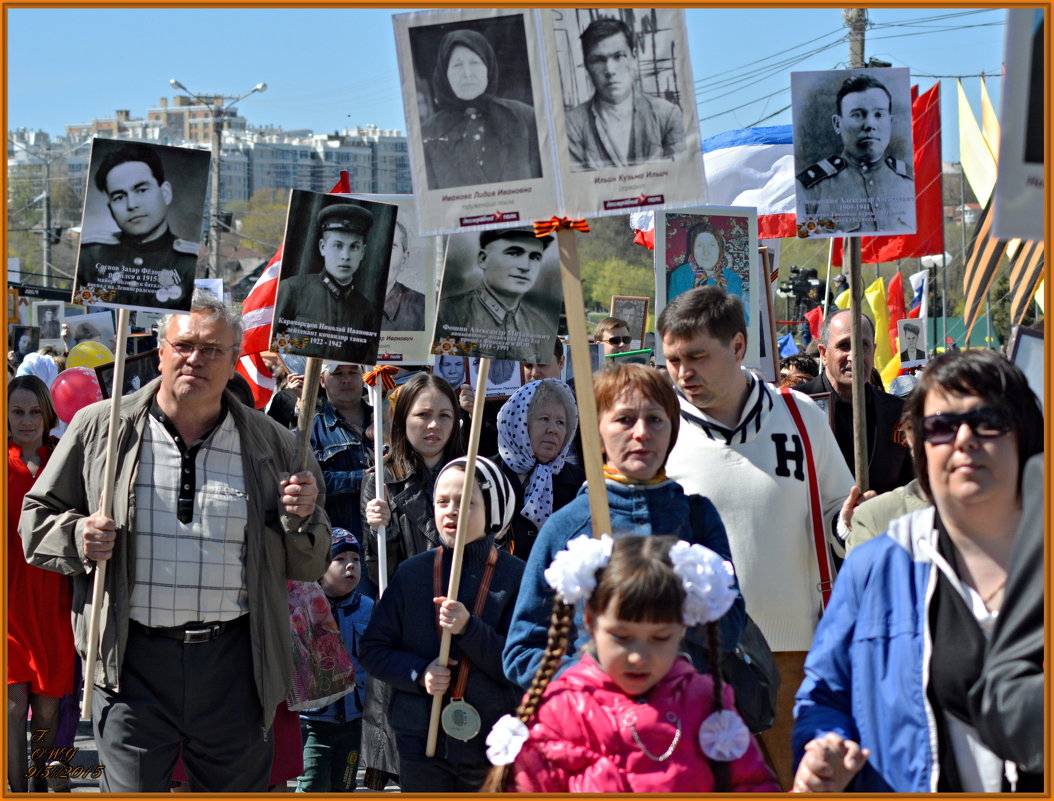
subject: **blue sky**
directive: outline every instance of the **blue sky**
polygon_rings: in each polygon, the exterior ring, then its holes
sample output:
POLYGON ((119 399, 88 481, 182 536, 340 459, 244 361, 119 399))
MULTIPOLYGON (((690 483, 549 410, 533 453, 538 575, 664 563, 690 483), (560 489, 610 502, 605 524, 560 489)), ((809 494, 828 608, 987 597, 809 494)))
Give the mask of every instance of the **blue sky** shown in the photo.
MULTIPOLYGON (((405 129, 390 10, 320 8, 262 9, 194 9, 8 8, 8 128, 27 127, 61 135, 65 124, 112 116, 116 109, 129 109, 134 117, 174 94, 167 81, 174 76, 194 92, 240 95, 262 80, 270 88, 238 105, 251 125, 276 124, 288 130, 308 127, 320 133, 371 122, 383 128, 405 129)), ((790 123, 789 71, 845 68, 849 50, 840 9, 689 9, 686 13, 694 76, 702 91, 697 100, 703 136, 754 124, 790 123)), ((941 76, 960 76, 978 116, 980 73, 993 76, 987 84, 998 111, 1005 16, 1003 9, 879 9, 869 11, 871 26, 866 35, 865 55, 911 69, 913 81, 925 92, 941 76)), ((955 77, 943 79, 944 160, 958 160, 955 77)))

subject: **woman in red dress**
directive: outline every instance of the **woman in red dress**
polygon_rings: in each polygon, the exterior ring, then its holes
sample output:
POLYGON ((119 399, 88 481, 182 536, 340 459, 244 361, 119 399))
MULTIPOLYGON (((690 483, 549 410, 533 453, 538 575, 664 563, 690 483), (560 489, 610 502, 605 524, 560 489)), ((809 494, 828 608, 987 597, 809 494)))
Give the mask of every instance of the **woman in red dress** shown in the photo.
MULTIPOLYGON (((23 499, 52 452, 56 439, 47 435, 58 421, 47 386, 38 378, 29 374, 11 379, 8 390, 8 560, 8 779, 11 792, 26 792, 29 771, 27 742, 25 737, 28 707, 32 709, 33 748, 47 750, 54 742, 62 696, 72 691, 75 654, 71 621, 71 591, 66 576, 27 564, 18 528, 23 499)), ((39 773, 44 767, 44 760, 34 760, 34 790, 47 791, 47 784, 39 773)))

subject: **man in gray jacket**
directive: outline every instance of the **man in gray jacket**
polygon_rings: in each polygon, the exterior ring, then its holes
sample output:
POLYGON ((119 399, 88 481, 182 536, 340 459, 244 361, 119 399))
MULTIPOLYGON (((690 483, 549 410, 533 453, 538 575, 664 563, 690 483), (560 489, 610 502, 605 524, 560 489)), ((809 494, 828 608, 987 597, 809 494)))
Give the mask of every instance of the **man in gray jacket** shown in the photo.
POLYGON ((290 687, 291 651, 286 579, 312 581, 323 573, 330 539, 319 468, 312 457, 302 470, 292 434, 225 391, 240 351, 241 319, 209 293, 195 291, 190 312, 161 320, 160 378, 122 400, 114 445, 117 457, 111 516, 99 512, 108 437, 109 401, 79 411, 25 501, 19 529, 29 563, 73 576, 75 639, 85 657, 95 566, 108 560, 99 619, 100 633, 93 692, 92 713, 103 792, 167 792, 181 745, 192 792, 258 792, 267 790, 273 747, 268 734, 275 711, 290 687))

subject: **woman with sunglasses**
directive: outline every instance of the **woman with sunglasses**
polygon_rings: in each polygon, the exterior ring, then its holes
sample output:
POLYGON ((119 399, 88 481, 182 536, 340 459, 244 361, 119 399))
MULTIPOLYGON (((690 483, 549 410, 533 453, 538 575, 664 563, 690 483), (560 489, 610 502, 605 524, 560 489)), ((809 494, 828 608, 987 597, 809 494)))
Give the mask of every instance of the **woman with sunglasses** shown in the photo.
POLYGON ((986 643, 1002 603, 1008 559, 1022 511, 1021 478, 1026 460, 1043 449, 1043 415, 1022 371, 992 350, 948 351, 930 362, 906 403, 904 416, 912 435, 913 456, 922 489, 934 505, 894 520, 885 535, 864 543, 847 557, 805 663, 806 678, 798 692, 793 744, 798 765, 794 791, 919 792, 962 792, 1041 791, 1042 779, 1022 773, 993 754, 979 738, 968 703, 969 690, 980 676, 986 643))

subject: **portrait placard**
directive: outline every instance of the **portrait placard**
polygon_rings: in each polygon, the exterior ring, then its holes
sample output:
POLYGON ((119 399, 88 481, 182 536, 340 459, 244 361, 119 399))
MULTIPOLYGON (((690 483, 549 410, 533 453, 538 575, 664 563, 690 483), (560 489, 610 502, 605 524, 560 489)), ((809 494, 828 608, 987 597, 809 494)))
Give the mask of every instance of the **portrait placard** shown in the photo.
POLYGON ((909 234, 916 232, 916 213, 909 69, 905 68, 869 69, 791 72, 791 83, 796 199, 796 218, 799 238, 909 234))
POLYGON ((771 277, 775 272, 774 264, 775 256, 767 247, 758 247, 758 271, 755 284, 759 289, 760 295, 758 301, 758 333, 760 372, 762 379, 770 383, 778 383, 780 357, 775 333, 773 287, 771 277))
MULTIPOLYGON (((122 395, 127 395, 136 391, 149 382, 160 375, 158 350, 155 348, 149 351, 132 356, 128 356, 125 361, 123 380, 122 395)), ((111 394, 115 365, 114 361, 94 367, 98 379, 100 388, 104 399, 109 398, 111 394)))
POLYGON ((561 213, 576 217, 621 214, 646 208, 696 206, 706 202, 704 172, 684 12, 680 9, 566 8, 541 12, 557 159, 560 171, 561 213))
MULTIPOLYGON (((603 363, 603 345, 600 343, 588 343, 588 349, 590 360, 590 372, 593 373, 600 369, 603 363)), ((561 377, 563 381, 570 384, 574 379, 573 362, 569 352, 569 343, 564 342, 565 350, 565 362, 561 377)))
POLYGON ((66 349, 61 337, 61 325, 65 322, 64 303, 53 301, 34 301, 33 305, 33 322, 40 330, 40 347, 49 345, 56 348, 60 353, 66 349))
POLYGON ((923 365, 927 358, 928 347, 927 336, 927 327, 922 321, 915 319, 902 319, 897 321, 898 336, 901 368, 915 367, 923 365))
POLYGON ((532 229, 504 229, 454 235, 449 238, 441 285, 436 326, 433 338, 433 353, 448 355, 485 356, 491 358, 547 364, 554 358, 553 344, 563 303, 557 247, 553 236, 535 237, 532 229))
POLYGON ((189 311, 195 273, 196 273, 211 154, 205 150, 173 147, 135 141, 94 138, 91 149, 77 266, 71 303, 87 307, 104 306, 166 311, 189 311))
POLYGON ((624 352, 607 354, 604 357, 604 364, 623 363, 642 364, 646 366, 650 366, 653 355, 652 349, 646 348, 624 352))
POLYGON ((1044 185, 1045 80, 1044 59, 1044 10, 1032 8, 1008 9, 1005 39, 1005 79, 1000 83, 1003 92, 1000 125, 998 171, 994 192, 992 234, 999 239, 1019 238, 1036 241, 1044 239, 1045 204, 1044 185))
MULTIPOLYGON (((516 392, 522 385, 522 370, 519 362, 507 360, 492 360, 489 369, 485 394, 487 400, 497 400, 506 399, 516 392)), ((469 376, 468 381, 474 393, 478 384, 480 357, 467 358, 469 366, 469 376)))
POLYGON ((1044 401, 1045 371, 1046 359, 1044 349, 1044 337, 1040 332, 1018 325, 1013 328, 1008 348, 1010 360, 1024 372, 1030 387, 1038 399, 1042 409, 1045 405, 1044 401))
POLYGON ((12 324, 8 325, 8 337, 9 349, 12 354, 11 362, 13 366, 17 368, 28 354, 36 352, 40 346, 40 331, 38 327, 12 324))
POLYGON ((286 225, 281 272, 277 289, 270 350, 348 363, 374 364, 377 357, 383 304, 398 207, 394 205, 292 189, 286 225))
POLYGON ((648 297, 626 296, 612 296, 610 308, 610 316, 627 322, 629 334, 632 338, 630 345, 631 350, 641 349, 646 331, 648 302, 648 297))
POLYGON ((808 395, 824 413, 827 417, 829 425, 835 431, 835 424, 834 405, 831 392, 821 392, 808 395))
POLYGON ((546 111, 545 83, 538 51, 535 14, 530 11, 470 9, 393 15, 409 145, 409 153, 422 235, 528 223, 554 214, 555 187, 546 111))
POLYGON ((70 349, 83 342, 88 341, 98 342, 113 351, 115 346, 116 334, 113 312, 109 311, 100 311, 66 318, 70 334, 70 349))
POLYGON ((379 348, 376 364, 428 364, 431 359, 431 336, 434 326, 436 306, 437 238, 420 236, 416 203, 412 195, 348 195, 354 198, 392 204, 398 208, 382 312, 379 348))
POLYGON ((455 391, 461 386, 468 382, 468 368, 467 359, 461 356, 441 355, 435 355, 433 365, 433 373, 441 377, 448 382, 455 391))
MULTIPOLYGON (((656 212, 655 240, 656 290, 656 320, 669 301, 686 291, 698 286, 716 285, 739 297, 743 303, 748 331, 747 350, 743 363, 746 368, 760 369, 758 316, 758 293, 752 290, 758 272, 757 209, 742 207, 705 207, 673 212, 656 212)), ((661 343, 656 342, 657 358, 662 360, 661 343)))

